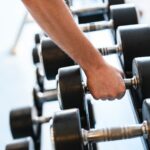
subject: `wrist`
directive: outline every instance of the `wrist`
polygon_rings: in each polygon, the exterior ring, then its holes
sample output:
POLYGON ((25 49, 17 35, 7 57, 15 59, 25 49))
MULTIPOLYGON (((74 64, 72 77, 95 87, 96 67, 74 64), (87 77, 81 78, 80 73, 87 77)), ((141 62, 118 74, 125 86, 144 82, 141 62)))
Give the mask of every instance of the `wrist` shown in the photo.
POLYGON ((90 61, 89 62, 87 58, 86 62, 88 62, 84 64, 86 65, 82 66, 81 66, 86 74, 90 74, 93 73, 98 70, 102 68, 107 66, 107 64, 102 55, 98 52, 97 53, 94 57, 90 57, 90 61))

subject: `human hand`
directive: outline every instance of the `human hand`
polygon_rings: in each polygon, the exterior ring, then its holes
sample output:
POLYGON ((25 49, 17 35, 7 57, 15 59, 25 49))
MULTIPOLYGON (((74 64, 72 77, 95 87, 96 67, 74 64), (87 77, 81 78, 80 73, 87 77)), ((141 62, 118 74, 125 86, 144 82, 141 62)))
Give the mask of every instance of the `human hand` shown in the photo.
POLYGON ((110 100, 117 99, 115 98, 120 99, 124 96, 125 92, 125 84, 123 78, 123 73, 118 70, 112 66, 106 63, 99 67, 95 70, 90 71, 90 69, 86 72, 87 78, 87 84, 88 88, 90 91, 92 95, 95 99, 99 99, 106 100, 106 99, 110 100))

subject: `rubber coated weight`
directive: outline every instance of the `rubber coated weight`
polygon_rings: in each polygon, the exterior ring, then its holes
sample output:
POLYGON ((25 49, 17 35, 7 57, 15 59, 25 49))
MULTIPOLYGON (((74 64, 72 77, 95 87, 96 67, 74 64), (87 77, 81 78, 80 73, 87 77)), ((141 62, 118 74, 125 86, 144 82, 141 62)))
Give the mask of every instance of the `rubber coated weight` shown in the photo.
POLYGON ((132 62, 134 58, 144 56, 150 56, 150 42, 149 44, 150 38, 150 27, 147 25, 131 25, 127 26, 123 26, 118 28, 117 33, 117 41, 118 45, 120 45, 122 49, 121 56, 123 55, 123 60, 122 60, 125 72, 127 73, 125 74, 131 73, 132 69, 132 62))
POLYGON ((70 58, 55 44, 50 40, 48 39, 46 39, 42 41, 42 56, 44 68, 46 77, 48 78, 46 79, 54 79, 57 73, 59 68, 66 66, 69 66, 74 65, 74 61, 70 58))
POLYGON ((43 76, 40 72, 40 69, 37 65, 36 70, 36 75, 37 83, 40 89, 40 91, 44 91, 44 74, 43 76))
POLYGON ((89 115, 90 127, 91 128, 95 128, 96 120, 95 121, 95 116, 93 106, 92 102, 91 104, 91 99, 87 99, 88 111, 89 115))
POLYGON ((87 128, 89 128, 89 119, 87 113, 87 102, 85 99, 85 94, 82 83, 82 79, 81 75, 80 68, 79 66, 72 66, 68 67, 65 67, 58 70, 58 81, 57 88, 59 92, 58 97, 60 105, 60 106, 64 111, 64 109, 77 108, 80 110, 80 114, 82 121, 81 120, 82 126, 82 127, 87 128))
POLYGON ((38 34, 35 34, 35 36, 34 41, 35 39, 35 44, 40 44, 41 39, 40 34, 36 33, 38 34))
POLYGON ((42 114, 42 105, 39 100, 37 94, 39 91, 38 87, 34 87, 36 88, 33 88, 32 95, 33 93, 33 98, 34 106, 36 107, 38 114, 38 116, 41 116, 42 114))
MULTIPOLYGON (((149 99, 145 99, 143 102, 142 108, 142 112, 143 120, 147 120, 149 124, 150 122, 150 99, 148 98, 149 99)), ((148 137, 148 142, 150 146, 150 137, 148 137)))
POLYGON ((32 117, 33 113, 33 109, 29 108, 31 107, 25 107, 27 108, 16 109, 11 111, 10 114, 10 124, 12 135, 15 138, 26 137, 30 136, 34 138, 36 138, 37 130, 36 126, 33 126, 32 117))
POLYGON ((38 50, 36 46, 35 46, 32 51, 32 53, 33 63, 36 64, 40 62, 39 55, 38 54, 38 50))
POLYGON ((110 10, 111 18, 113 20, 113 24, 115 31, 117 28, 117 27, 125 25, 136 24, 138 24, 138 20, 136 10, 134 5, 129 4, 127 5, 122 4, 120 5, 116 5, 110 6, 110 10))
POLYGON ((53 125, 51 129, 53 135, 52 136, 54 143, 55 150, 83 150, 82 138, 81 133, 81 126, 79 112, 77 109, 72 109, 68 110, 62 111, 55 113, 53 121, 53 125))
POLYGON ((142 110, 143 120, 145 120, 150 121, 150 99, 148 99, 150 98, 146 99, 143 101, 142 110))
POLYGON ((105 19, 104 15, 101 11, 97 11, 95 12, 89 12, 78 14, 78 20, 79 24, 89 23, 99 21, 101 21, 105 19))
MULTIPOLYGON (((107 0, 108 2, 109 6, 114 5, 120 4, 124 4, 126 2, 123 0, 107 0)), ((106 0, 105 0, 105 1, 106 1, 106 0)))
POLYGON ((31 138, 28 138, 24 139, 18 140, 14 142, 7 145, 6 146, 6 150, 34 150, 34 146, 33 141, 31 138))
POLYGON ((150 90, 149 92, 150 86, 150 57, 138 57, 140 58, 135 58, 133 61, 132 69, 133 75, 134 77, 134 75, 138 77, 139 81, 139 85, 140 84, 137 88, 136 91, 142 103, 143 99, 149 98, 150 96, 150 90))

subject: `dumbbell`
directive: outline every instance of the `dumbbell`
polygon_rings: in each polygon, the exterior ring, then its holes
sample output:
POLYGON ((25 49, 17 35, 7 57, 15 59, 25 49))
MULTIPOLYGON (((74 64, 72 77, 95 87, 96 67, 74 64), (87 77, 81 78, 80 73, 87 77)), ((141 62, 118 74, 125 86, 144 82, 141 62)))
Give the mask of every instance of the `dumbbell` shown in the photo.
MULTIPOLYGON (((82 119, 82 124, 84 128, 90 128, 88 127, 94 128, 95 124, 94 114, 91 102, 90 100, 85 100, 85 99, 84 95, 80 95, 75 98, 82 100, 80 101, 77 100, 77 103, 73 103, 73 105, 69 105, 64 107, 62 107, 61 100, 59 101, 60 103, 59 102, 60 106, 60 109, 65 110, 63 109, 75 108, 79 108, 80 110, 81 115, 82 119), (90 120, 90 125, 89 123, 90 120)), ((33 95, 34 105, 36 108, 38 112, 38 115, 41 115, 42 113, 42 109, 43 103, 53 101, 57 101, 59 96, 58 97, 59 93, 58 89, 53 89, 42 92, 39 91, 37 87, 33 88, 33 95)))
POLYGON ((31 136, 33 139, 34 140, 38 139, 39 135, 39 126, 44 122, 50 122, 48 121, 52 118, 50 117, 38 117, 36 110, 34 107, 25 107, 23 108, 15 109, 10 112, 10 124, 11 132, 14 139, 19 138, 31 136))
MULTIPOLYGON (((47 97, 49 100, 50 101, 51 100, 51 96, 49 95, 52 95, 52 99, 57 99, 57 96, 59 101, 61 109, 78 108, 82 114, 82 110, 84 110, 85 97, 85 93, 89 93, 89 92, 83 81, 80 68, 79 66, 71 66, 69 67, 60 68, 58 71, 57 80, 57 87, 56 92, 55 89, 47 91, 47 97), (55 96, 56 93, 56 98, 55 96)), ((131 88, 135 89, 140 101, 141 104, 142 102, 142 100, 148 97, 150 97, 149 86, 150 88, 150 68, 150 57, 138 57, 140 58, 136 58, 133 60, 132 71, 133 77, 131 78, 124 79, 125 84, 127 89, 131 88)), ((39 103, 36 105, 41 105, 41 101, 45 102, 42 100, 42 96, 37 98, 36 103, 39 103)))
POLYGON ((67 149, 78 150, 83 150, 83 146, 84 146, 89 143, 93 143, 110 141, 128 139, 142 136, 149 141, 150 137, 150 99, 148 99, 143 102, 142 112, 143 116, 143 123, 139 124, 127 125, 122 127, 118 126, 114 127, 97 129, 89 130, 82 129, 81 125, 80 124, 80 120, 79 111, 76 109, 72 109, 59 112, 56 112, 53 117, 51 126, 50 128, 51 134, 50 134, 52 142, 54 143, 54 149, 57 150, 67 149), (72 138, 67 138, 70 137, 72 138))
MULTIPOLYGON (((10 113, 10 125, 12 134, 14 138, 26 137, 31 136, 34 140, 37 135, 37 130, 36 132, 37 125, 47 123, 54 117, 52 116, 46 116, 48 117, 41 116, 37 116, 34 111, 34 108, 30 107, 25 107, 27 108, 23 108, 12 110, 10 113)), ((92 145, 88 145, 88 147, 90 146, 92 145)), ((81 118, 80 118, 81 120, 83 119, 81 118)), ((86 147, 87 149, 87 146, 86 147)))
MULTIPOLYGON (((150 28, 148 25, 144 25, 140 24, 141 25, 136 25, 122 26, 117 29, 116 36, 117 40, 117 44, 114 45, 110 47, 104 47, 98 48, 102 55, 116 54, 117 53, 118 54, 122 64, 127 77, 131 77, 132 67, 132 60, 137 57, 146 56, 150 56, 150 43, 149 45, 150 37, 150 28)), ((75 64, 66 54, 61 51, 61 49, 56 46, 50 41, 47 39, 43 41, 42 40, 41 51, 43 63, 43 66, 47 79, 54 79, 57 73, 57 70, 62 67, 69 66, 75 64)))
POLYGON ((100 30, 105 29, 112 29, 116 30, 117 28, 117 27, 125 25, 138 24, 138 20, 135 6, 130 4, 121 4, 119 5, 114 5, 110 7, 110 18, 112 18, 108 21, 103 21, 95 22, 84 24, 79 26, 82 31, 85 32, 100 30))
MULTIPOLYGON (((57 89, 53 89, 42 92, 40 91, 39 90, 36 86, 34 89, 33 87, 33 95, 34 105, 36 108, 38 112, 38 115, 42 115, 42 109, 43 103, 47 102, 54 101, 58 100, 57 93, 58 92, 57 89)), ((88 99, 86 104, 82 104, 82 106, 85 105, 84 110, 83 112, 83 110, 80 110, 84 113, 82 113, 83 117, 84 115, 89 116, 90 126, 92 128, 94 128, 96 122, 95 121, 93 107, 91 103, 91 101, 92 100, 88 99), (86 111, 86 113, 84 112, 85 111, 86 111)), ((77 105, 74 106, 77 107, 77 105)), ((63 109, 62 106, 61 109, 63 109)), ((65 109, 67 109, 66 107, 65 109)), ((72 107, 73 109, 73 106, 72 107)))
POLYGON ((18 140, 6 145, 6 146, 5 150, 35 150, 34 147, 34 143, 32 139, 33 138, 26 138, 24 139, 18 140))

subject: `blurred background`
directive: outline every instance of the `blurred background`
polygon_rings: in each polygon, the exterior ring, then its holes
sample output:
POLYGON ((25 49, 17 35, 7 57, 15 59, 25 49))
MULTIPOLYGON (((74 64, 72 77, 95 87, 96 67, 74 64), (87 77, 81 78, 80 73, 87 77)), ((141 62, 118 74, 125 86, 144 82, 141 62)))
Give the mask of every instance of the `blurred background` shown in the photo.
MULTIPOLYGON (((32 88, 34 85, 35 80, 34 73, 34 68, 32 62, 31 51, 33 46, 34 40, 34 34, 41 30, 37 24, 33 21, 31 17, 27 12, 24 6, 20 0, 16 0, 10 1, 11 0, 1 1, 0 10, 0 66, 0 150, 4 149, 6 143, 9 143, 12 139, 9 126, 9 112, 12 108, 19 107, 27 105, 32 105, 32 88)), ((150 24, 150 0, 126 0, 129 2, 134 2, 137 6, 139 12, 141 16, 140 21, 150 24)))

